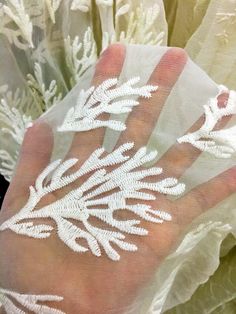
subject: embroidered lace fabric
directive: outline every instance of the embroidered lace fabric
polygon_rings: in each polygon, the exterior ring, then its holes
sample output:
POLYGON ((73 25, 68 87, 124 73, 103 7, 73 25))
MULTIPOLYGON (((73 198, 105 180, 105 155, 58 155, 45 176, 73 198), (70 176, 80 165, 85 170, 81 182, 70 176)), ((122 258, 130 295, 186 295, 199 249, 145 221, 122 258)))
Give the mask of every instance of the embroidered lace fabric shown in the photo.
MULTIPOLYGON (((5 239, 17 239, 19 253, 26 243, 30 243, 35 261, 34 277, 39 279, 42 274, 40 251, 48 244, 50 248, 45 263, 47 283, 37 284, 32 291, 30 286, 14 269, 9 282, 6 274, 0 273, 0 304, 7 313, 27 313, 27 309, 35 313, 76 313, 68 307, 72 299, 81 313, 115 313, 152 314, 163 313, 178 304, 178 293, 172 295, 172 289, 179 284, 182 289, 188 279, 189 273, 185 277, 181 276, 188 267, 183 261, 190 263, 192 279, 200 274, 194 271, 194 263, 205 262, 204 252, 209 250, 214 254, 228 233, 236 233, 235 203, 236 111, 236 92, 214 82, 180 50, 170 48, 135 45, 108 48, 95 67, 90 68, 79 80, 77 84, 65 98, 55 104, 35 123, 25 122, 29 126, 25 137, 36 132, 40 138, 37 154, 40 159, 49 149, 50 153, 48 161, 37 174, 29 167, 32 151, 26 151, 25 166, 30 183, 20 208, 11 208, 1 217, 0 234, 5 239), (87 309, 87 284, 90 292, 88 297, 102 307, 87 309), (75 264, 87 280, 77 279, 73 272, 75 264), (64 279, 60 271, 66 258, 68 268, 64 279), (111 289, 115 290, 110 301, 106 304, 106 295, 111 289), (62 278, 66 281, 65 289, 60 285, 62 278), (211 245, 211 238, 217 238, 211 245)), ((18 180, 15 184, 13 178, 12 189, 23 187, 25 182, 18 180)), ((200 266, 203 271, 200 280, 205 281, 204 266, 200 266)), ((0 260, 0 267, 4 266, 6 262, 0 260)), ((17 167, 14 179, 19 175, 17 167)), ((183 293, 181 301, 186 301, 183 293)), ((196 287, 191 285, 192 293, 196 287)))

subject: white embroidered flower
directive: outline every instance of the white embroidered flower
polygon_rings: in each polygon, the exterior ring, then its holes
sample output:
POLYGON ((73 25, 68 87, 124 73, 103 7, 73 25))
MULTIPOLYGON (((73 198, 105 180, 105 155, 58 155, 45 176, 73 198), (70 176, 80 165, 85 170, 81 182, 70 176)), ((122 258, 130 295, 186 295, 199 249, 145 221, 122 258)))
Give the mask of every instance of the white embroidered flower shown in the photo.
POLYGON ((39 314, 45 313, 50 314, 66 314, 61 311, 42 304, 40 303, 45 302, 59 302, 63 300, 63 298, 58 296, 50 295, 35 295, 21 294, 8 290, 0 288, 0 308, 3 308, 7 314, 25 314, 29 313, 24 311, 27 309, 32 313, 39 314), (21 306, 21 308, 18 307, 21 306))
POLYGON ((236 114, 236 91, 230 91, 229 96, 226 107, 218 107, 218 96, 223 92, 220 89, 220 93, 216 97, 209 100, 208 104, 204 106, 205 114, 205 121, 201 128, 195 132, 187 134, 178 139, 178 143, 190 143, 201 151, 205 151, 217 157, 222 158, 230 158, 236 151, 236 126, 230 127, 225 129, 215 130, 214 129, 216 125, 222 118, 236 114))
POLYGON ((180 195, 186 187, 175 178, 167 178, 151 183, 147 181, 147 177, 155 177, 162 173, 162 169, 157 167, 139 169, 145 164, 152 161, 156 158, 157 152, 147 153, 146 148, 141 148, 133 156, 123 155, 134 147, 134 143, 125 143, 105 157, 101 157, 104 152, 103 148, 96 149, 77 171, 69 175, 64 174, 77 163, 78 159, 70 159, 63 162, 59 160, 53 162, 38 176, 34 187, 30 186, 30 195, 27 203, 18 213, 0 226, 0 232, 9 229, 16 233, 36 238, 48 238, 54 229, 53 225, 43 224, 38 224, 38 219, 49 218, 54 221, 59 238, 75 252, 85 252, 89 250, 96 256, 102 256, 101 247, 106 252, 107 256, 113 260, 119 260, 120 256, 113 244, 127 251, 137 251, 137 246, 127 241, 125 234, 130 234, 142 236, 149 234, 147 230, 139 226, 141 219, 119 220, 114 214, 128 211, 144 220, 154 223, 160 223, 171 220, 171 215, 161 210, 152 207, 142 201, 154 201, 156 197, 154 192, 163 193, 169 195, 180 195), (71 190, 61 198, 39 209, 35 209, 41 199, 52 192, 59 190, 78 180, 81 179, 78 187, 71 190), (90 217, 100 221, 104 225, 92 223, 90 217), (87 245, 78 243, 80 239, 86 240, 87 245), (83 227, 76 225, 73 221, 81 222, 83 227), (90 176, 81 183, 85 175, 90 176))
POLYGON ((102 127, 107 127, 119 131, 125 130, 126 126, 123 122, 114 120, 99 120, 98 118, 102 113, 116 114, 127 113, 131 111, 133 107, 138 105, 139 102, 131 98, 139 96, 140 97, 151 98, 151 92, 157 91, 158 86, 147 85, 139 87, 132 87, 139 82, 140 78, 136 77, 129 80, 121 85, 116 87, 118 80, 117 78, 109 79, 105 81, 97 87, 91 87, 86 91, 82 90, 79 95, 76 106, 69 109, 62 124, 57 130, 61 132, 70 131, 85 131, 102 127))

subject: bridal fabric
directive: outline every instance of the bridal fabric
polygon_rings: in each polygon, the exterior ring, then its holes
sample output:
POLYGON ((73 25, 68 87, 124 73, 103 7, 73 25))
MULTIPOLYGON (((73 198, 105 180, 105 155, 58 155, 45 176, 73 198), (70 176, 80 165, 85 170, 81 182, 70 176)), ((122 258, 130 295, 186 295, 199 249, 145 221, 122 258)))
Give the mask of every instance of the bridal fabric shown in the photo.
MULTIPOLYGON (((106 73, 102 73, 101 82, 97 85, 92 82, 96 67, 91 67, 79 80, 77 84, 65 98, 53 106, 36 123, 48 125, 52 131, 53 143, 51 161, 38 176, 34 184, 29 189, 29 199, 19 211, 0 225, 0 232, 10 231, 17 237, 27 237, 32 240, 48 241, 56 230, 57 241, 61 241, 74 254, 81 256, 94 256, 94 268, 98 260, 109 260, 113 263, 115 272, 122 259, 130 258, 135 260, 137 254, 146 254, 141 240, 149 235, 150 229, 157 229, 174 220, 176 213, 167 206, 159 209, 158 200, 166 199, 174 203, 199 186, 212 180, 219 175, 235 166, 236 147, 235 136, 236 92, 214 82, 197 66, 189 58, 183 68, 158 114, 152 118, 148 113, 155 104, 155 95, 163 91, 163 86, 150 79, 155 68, 170 49, 140 45, 126 45, 125 50, 125 58, 120 74, 115 77, 106 77, 106 73), (186 146, 189 162, 184 173, 174 157, 171 162, 163 162, 170 149, 186 146), (75 142, 87 136, 89 146, 93 141, 97 143, 84 157, 83 149, 75 148, 75 142), (61 193, 56 200, 40 206, 42 198, 56 191, 61 193), (225 93, 229 99, 219 106, 219 97, 225 93), (139 134, 140 142, 134 141, 135 132, 139 134), (137 125, 133 132, 129 134, 130 125, 137 125), (140 145, 145 134, 150 134, 144 143, 140 145), (175 171, 180 177, 172 174, 174 167, 175 171)), ((189 219, 188 228, 182 230, 182 235, 159 266, 159 259, 163 252, 156 252, 156 266, 147 279, 145 271, 140 271, 138 276, 139 287, 128 296, 129 302, 124 309, 114 308, 113 310, 122 313, 163 313, 188 300, 200 283, 204 282, 215 269, 216 263, 214 256, 218 254, 221 243, 230 234, 236 235, 235 192, 208 209, 208 202, 203 203, 202 213, 195 214, 195 207, 189 206, 188 213, 181 215, 178 222, 180 231, 189 219), (191 216, 195 217, 194 221, 189 220, 191 216)), ((63 296, 50 296, 46 290, 44 296, 25 296, 19 291, 10 291, 1 286, 0 295, 0 304, 10 314, 13 308, 17 312, 14 300, 23 305, 24 309, 29 309, 38 314, 37 301, 58 300, 58 309, 47 309, 47 313, 60 313, 60 301, 63 305, 63 296)), ((173 63, 178 61, 170 60, 165 65, 166 71, 174 71, 173 63)), ((140 270, 147 267, 144 261, 140 270)), ((173 150, 178 158, 178 150, 173 150)))

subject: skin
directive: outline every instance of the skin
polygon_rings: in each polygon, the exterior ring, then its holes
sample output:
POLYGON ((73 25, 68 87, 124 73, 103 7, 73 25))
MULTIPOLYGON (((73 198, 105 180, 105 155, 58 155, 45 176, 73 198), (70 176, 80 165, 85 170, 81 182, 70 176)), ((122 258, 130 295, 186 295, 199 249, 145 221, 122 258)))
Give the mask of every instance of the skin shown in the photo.
MULTIPOLYGON (((63 296, 64 300, 59 303, 50 302, 48 305, 64 311, 69 314, 81 313, 88 314, 123 313, 126 306, 130 305, 139 292, 141 288, 145 286, 168 254, 175 248, 189 224, 202 213, 213 207, 236 191, 236 166, 197 187, 175 201, 170 201, 163 195, 157 195, 157 201, 148 202, 154 208, 161 209, 171 213, 173 220, 161 225, 143 221, 141 225, 149 230, 149 235, 142 237, 129 235, 126 239, 138 246, 138 251, 133 253, 119 250, 122 259, 118 262, 111 261, 104 253, 101 257, 96 257, 89 252, 81 254, 75 253, 59 240, 55 232, 48 239, 39 240, 17 235, 9 230, 0 233, 0 286, 12 290, 22 293, 49 294, 63 296)), ((185 66, 187 59, 185 52, 178 48, 171 48, 162 58, 150 78, 149 83, 160 87, 154 94, 151 100, 141 100, 139 105, 129 116, 127 122, 127 130, 121 135, 118 145, 128 141, 134 141, 136 149, 145 145, 157 120, 165 101, 185 66)), ((50 128, 46 125, 36 121, 33 126, 27 130, 15 174, 5 198, 0 216, 0 224, 13 215, 26 203, 29 194, 28 187, 32 185, 40 172, 48 165, 53 147, 53 139, 50 128)), ((180 178, 183 174, 199 156, 200 152, 189 144, 174 144, 156 164, 165 169, 163 178, 168 176, 180 178)), ((92 84, 97 85, 106 79, 118 76, 122 68, 125 55, 125 47, 118 44, 111 46, 104 52, 97 65, 92 84)), ((102 145, 104 128, 93 131, 81 133, 75 136, 70 149, 66 158, 79 156, 80 162, 74 167, 73 172, 86 160, 93 150, 102 145)), ((54 201, 66 193, 60 191, 49 195, 39 203, 39 207, 54 201)), ((189 130, 194 131, 202 125, 205 117, 201 117, 189 130)), ((218 99, 219 106, 224 106, 227 100, 227 94, 222 94, 218 99)), ((222 127, 228 120, 222 120, 216 128, 222 127)), ((130 214, 125 212, 121 214, 126 220, 130 214)), ((43 222, 54 225, 50 219, 43 222)))

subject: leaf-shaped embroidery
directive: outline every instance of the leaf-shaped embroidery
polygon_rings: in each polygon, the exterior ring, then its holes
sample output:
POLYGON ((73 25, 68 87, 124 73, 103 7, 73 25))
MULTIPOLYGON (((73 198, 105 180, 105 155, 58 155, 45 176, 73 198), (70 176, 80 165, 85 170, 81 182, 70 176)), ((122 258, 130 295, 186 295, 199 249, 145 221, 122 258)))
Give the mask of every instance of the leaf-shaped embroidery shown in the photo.
POLYGON ((219 92, 216 98, 211 98, 208 103, 204 106, 205 112, 205 121, 201 128, 195 132, 187 134, 177 140, 180 143, 190 143, 201 151, 205 151, 220 158, 230 158, 236 151, 236 125, 225 129, 215 130, 214 129, 216 125, 222 118, 236 114, 236 91, 230 91, 229 96, 226 107, 218 107, 218 97, 223 91, 228 92, 224 89, 219 92))
POLYGON ((97 58, 96 43, 93 37, 92 29, 89 26, 85 33, 82 42, 79 37, 80 36, 76 36, 72 41, 69 35, 64 41, 65 48, 66 58, 65 58, 67 66, 70 71, 71 78, 70 79, 71 86, 74 86, 79 80, 82 75, 96 62, 97 58))
POLYGON ((140 77, 134 77, 121 85, 116 87, 119 79, 116 78, 105 80, 102 84, 97 87, 91 87, 86 91, 82 90, 79 95, 76 105, 69 109, 62 125, 57 130, 62 132, 69 131, 85 131, 102 127, 106 127, 120 131, 125 130, 126 126, 121 121, 109 120, 101 120, 97 119, 102 113, 115 114, 127 113, 131 111, 133 107, 138 105, 140 103, 132 98, 139 96, 140 97, 151 98, 151 92, 157 91, 157 86, 147 85, 140 87, 133 87, 140 81, 140 77))
POLYGON ((18 308, 19 305, 33 313, 40 314, 44 313, 51 314, 65 314, 65 313, 61 311, 42 304, 38 304, 38 302, 42 303, 43 302, 59 302, 63 300, 63 298, 58 296, 50 295, 33 295, 21 294, 8 290, 0 288, 0 308, 2 307, 6 312, 8 314, 28 314, 22 309, 18 308))
POLYGON ((26 128, 31 124, 32 120, 31 116, 27 116, 21 112, 18 108, 13 107, 11 108, 6 99, 2 98, 0 102, 0 121, 4 122, 5 127, 2 127, 1 130, 3 133, 11 135, 14 140, 20 145, 22 144, 26 128))
POLYGON ((55 23, 55 13, 58 9, 61 3, 61 0, 44 0, 45 2, 45 4, 48 10, 49 15, 53 23, 55 23))
POLYGON ((18 155, 13 157, 5 150, 0 150, 0 172, 2 176, 4 176, 5 179, 10 182, 12 176, 17 160, 18 155))
POLYGON ((28 80, 28 84, 32 91, 40 106, 44 111, 48 109, 52 106, 60 101, 62 97, 62 93, 59 92, 59 90, 58 85, 56 80, 52 80, 49 85, 50 86, 46 86, 44 81, 42 69, 39 63, 37 62, 36 61, 34 68, 34 76, 30 74, 27 75, 28 80))
POLYGON ((175 178, 167 178, 151 183, 144 179, 162 174, 162 169, 157 167, 144 168, 140 170, 141 166, 154 160, 157 154, 155 151, 148 153, 144 146, 131 156, 123 154, 133 149, 134 143, 125 143, 111 153, 103 157, 104 149, 100 148, 94 151, 78 170, 68 176, 64 174, 77 163, 78 159, 69 159, 63 162, 59 160, 52 162, 38 177, 34 187, 30 186, 30 195, 27 204, 14 216, 0 226, 0 231, 10 229, 14 232, 36 238, 48 238, 55 227, 45 224, 34 224, 33 220, 49 218, 55 221, 59 238, 75 252, 86 252, 89 248, 95 256, 101 256, 101 247, 112 260, 119 260, 120 256, 113 245, 117 246, 126 251, 137 251, 137 246, 126 241, 124 233, 143 236, 148 234, 147 230, 139 226, 140 219, 125 220, 118 220, 114 215, 126 210, 149 222, 160 223, 171 220, 171 215, 163 211, 155 209, 141 201, 152 201, 156 199, 152 191, 172 195, 180 195, 186 187, 175 178), (41 199, 48 194, 76 182, 80 178, 77 188, 72 189, 60 199, 39 209, 35 209, 41 199), (96 226, 92 224, 90 218, 100 221, 103 225, 96 226), (87 246, 78 243, 79 239, 87 240, 87 246), (72 222, 80 222, 80 226, 72 222), (85 174, 87 179, 82 179, 85 174), (108 169, 112 165, 112 170, 108 169))
POLYGON ((18 89, 13 93, 8 90, 8 86, 0 86, 0 97, 3 97, 0 101, 0 138, 7 133, 13 139, 13 143, 8 136, 8 141, 5 141, 5 145, 1 142, 0 159, 0 173, 4 176, 6 180, 10 181, 18 157, 20 144, 22 144, 26 128, 31 124, 32 118, 29 114, 29 107, 31 104, 30 98, 27 99, 27 94, 23 90, 22 92, 18 89), (13 148, 11 144, 14 144, 13 148))
POLYGON ((6 5, 2 5, 0 12, 1 21, 0 24, 0 32, 6 35, 10 42, 10 43, 14 42, 17 47, 21 49, 25 49, 27 48, 24 43, 21 42, 20 38, 21 36, 27 41, 31 48, 34 47, 32 39, 33 26, 29 16, 26 11, 23 0, 8 0, 6 5), (17 30, 11 23, 14 23, 18 28, 17 30))

